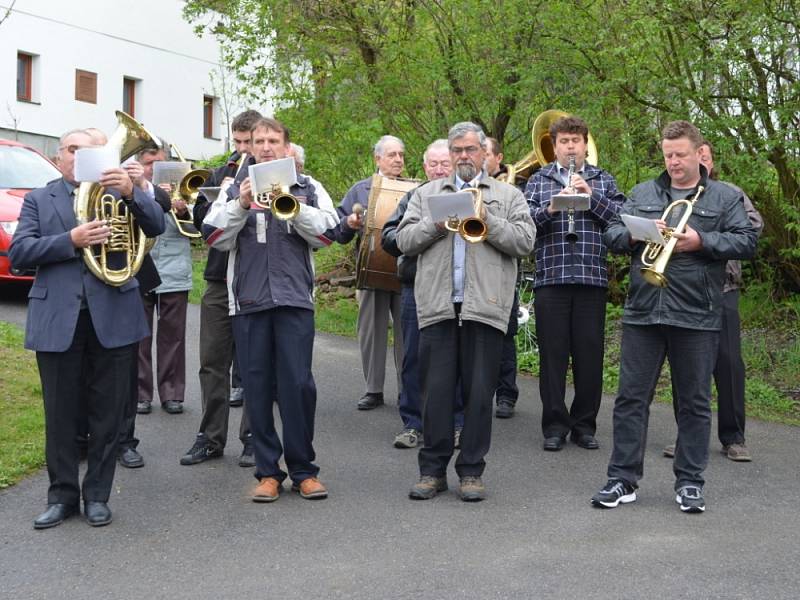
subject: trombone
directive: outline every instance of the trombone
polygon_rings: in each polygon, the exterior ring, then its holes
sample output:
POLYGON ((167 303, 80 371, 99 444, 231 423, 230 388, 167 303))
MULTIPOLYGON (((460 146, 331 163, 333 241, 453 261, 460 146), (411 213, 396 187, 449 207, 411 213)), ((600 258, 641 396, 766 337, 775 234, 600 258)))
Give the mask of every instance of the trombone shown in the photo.
POLYGON ((661 233, 666 241, 665 246, 651 241, 647 243, 643 252, 641 259, 643 266, 640 271, 646 282, 652 285, 663 288, 668 286, 668 280, 664 273, 678 240, 673 234, 677 232, 683 233, 693 211, 693 207, 705 188, 701 184, 693 198, 676 200, 669 204, 662 215, 661 219, 666 222, 673 210, 677 210, 679 206, 685 205, 685 209, 676 226, 672 228, 667 228, 661 233))
MULTIPOLYGON (((209 169, 193 169, 186 173, 177 185, 173 187, 171 194, 171 201, 180 200, 184 200, 187 204, 191 213, 191 208, 196 202, 199 190, 212 173, 209 169)), ((196 229, 191 219, 183 219, 179 218, 174 206, 170 212, 179 233, 187 238, 194 239, 201 237, 201 233, 196 229)), ((171 148, 180 162, 187 162, 176 145, 172 144, 171 148)))
POLYGON ((463 191, 472 193, 473 197, 474 216, 459 219, 455 216, 448 218, 445 224, 445 228, 449 231, 457 233, 467 242, 472 243, 482 242, 487 238, 488 230, 486 223, 480 216, 483 208, 482 195, 482 191, 478 188, 465 188, 463 191))

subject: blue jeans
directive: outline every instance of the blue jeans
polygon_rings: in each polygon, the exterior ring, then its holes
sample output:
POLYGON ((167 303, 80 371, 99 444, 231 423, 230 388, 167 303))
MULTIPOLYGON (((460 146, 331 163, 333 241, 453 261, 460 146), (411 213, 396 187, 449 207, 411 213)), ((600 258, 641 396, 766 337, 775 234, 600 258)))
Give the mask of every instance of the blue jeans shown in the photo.
POLYGON ((711 381, 717 353, 719 332, 696 330, 664 325, 627 325, 623 325, 619 389, 613 413, 614 444, 608 468, 608 478, 619 478, 635 485, 642 476, 650 406, 665 357, 669 359, 674 394, 677 404, 678 434, 673 468, 676 478, 675 489, 688 485, 704 486, 703 474, 708 462, 711 421, 711 381))

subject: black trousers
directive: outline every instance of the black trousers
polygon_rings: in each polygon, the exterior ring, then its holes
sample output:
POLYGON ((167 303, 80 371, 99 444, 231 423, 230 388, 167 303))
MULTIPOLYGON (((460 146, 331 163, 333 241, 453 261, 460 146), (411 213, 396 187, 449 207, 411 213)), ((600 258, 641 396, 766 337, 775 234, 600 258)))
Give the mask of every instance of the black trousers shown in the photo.
POLYGON ((602 396, 602 379, 604 348, 605 312, 607 290, 601 287, 581 285, 554 285, 536 288, 535 315, 540 357, 539 388, 543 406, 542 417, 542 429, 545 437, 565 436, 572 431, 578 435, 587 434, 595 435, 596 421, 602 396), (575 394, 571 407, 567 409, 565 401, 567 369, 571 357, 575 394))
POLYGON ((131 366, 137 344, 110 349, 104 348, 97 338, 88 310, 82 310, 79 316, 73 341, 69 349, 63 352, 36 352, 41 380, 45 413, 46 445, 46 459, 49 478, 48 503, 78 504, 81 494, 85 501, 108 501, 116 465, 118 434, 125 404, 129 397, 131 366), (81 488, 78 481, 79 471, 79 453, 76 438, 82 413, 87 416, 89 436, 87 468, 81 488))
MULTIPOLYGON (((131 347, 132 354, 129 366, 130 371, 129 380, 130 385, 127 394, 127 398, 124 403, 123 414, 120 425, 118 447, 118 453, 121 454, 127 448, 138 448, 139 440, 135 436, 135 425, 139 393, 138 372, 139 374, 139 344, 133 344, 131 347)), ((144 304, 147 294, 141 287, 143 303, 144 304)), ((152 322, 149 329, 152 335, 152 322)))
POLYGON ((511 312, 508 328, 503 340, 500 369, 500 373, 496 395, 497 400, 503 399, 512 401, 515 405, 519 394, 518 387, 516 383, 517 367, 516 336, 518 329, 518 317, 519 299, 518 292, 515 292, 515 296, 511 312))
POLYGON ((313 443, 316 402, 316 388, 311 369, 314 338, 314 313, 310 310, 291 307, 278 307, 273 309, 232 317, 232 325, 238 359, 246 397, 245 407, 249 415, 256 466, 255 478, 273 477, 283 482, 287 475, 279 466, 280 456, 284 454, 289 475, 295 484, 318 474, 319 469, 313 462, 315 458, 313 443), (276 401, 283 426, 282 444, 276 431, 273 409, 276 401))
POLYGON ((492 420, 492 401, 499 375, 503 338, 502 331, 478 322, 464 321, 459 325, 458 319, 454 318, 420 329, 419 357, 423 406, 422 412, 424 444, 418 455, 420 474, 444 478, 449 461, 454 453, 454 402, 456 386, 460 378, 464 408, 464 424, 460 440, 461 449, 455 465, 459 477, 482 475, 485 467, 485 456, 490 449, 492 420))

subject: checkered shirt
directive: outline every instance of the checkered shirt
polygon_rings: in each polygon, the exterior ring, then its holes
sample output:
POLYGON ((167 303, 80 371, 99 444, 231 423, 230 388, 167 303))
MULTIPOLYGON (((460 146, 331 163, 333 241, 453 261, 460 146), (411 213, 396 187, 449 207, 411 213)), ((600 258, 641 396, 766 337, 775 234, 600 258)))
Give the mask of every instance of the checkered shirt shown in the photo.
POLYGON ((592 165, 586 164, 581 174, 592 190, 590 209, 574 213, 575 227, 579 239, 572 245, 564 239, 568 229, 568 217, 566 212, 559 212, 551 215, 547 211, 552 196, 558 193, 565 187, 556 161, 540 169, 528 180, 525 191, 532 218, 537 228, 535 248, 536 276, 535 287, 550 285, 576 284, 608 287, 608 280, 606 262, 607 249, 602 240, 602 233, 612 217, 618 214, 626 197, 618 190, 615 180, 609 173, 592 165))

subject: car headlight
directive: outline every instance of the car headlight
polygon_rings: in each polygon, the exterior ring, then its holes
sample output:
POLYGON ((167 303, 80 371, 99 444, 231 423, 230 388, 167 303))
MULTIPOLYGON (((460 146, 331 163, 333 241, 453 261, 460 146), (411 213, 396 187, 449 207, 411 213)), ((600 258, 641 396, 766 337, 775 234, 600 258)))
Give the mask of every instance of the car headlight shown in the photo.
POLYGON ((17 220, 13 221, 0 221, 0 227, 4 232, 10 236, 13 236, 18 224, 17 220))

